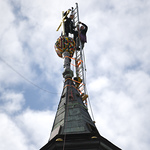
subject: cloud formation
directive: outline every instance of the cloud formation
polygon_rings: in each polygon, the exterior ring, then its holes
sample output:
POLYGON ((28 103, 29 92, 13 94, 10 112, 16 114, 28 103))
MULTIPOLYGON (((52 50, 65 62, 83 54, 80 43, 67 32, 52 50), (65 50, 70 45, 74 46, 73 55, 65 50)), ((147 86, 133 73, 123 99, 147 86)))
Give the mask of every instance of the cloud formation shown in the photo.
MULTIPOLYGON (((78 0, 80 16, 80 20, 88 25, 89 29, 87 33, 88 41, 84 50, 86 62, 86 77, 87 85, 90 101, 92 105, 95 121, 100 134, 118 146, 123 149, 149 149, 149 139, 150 121, 149 117, 150 111, 150 93, 150 53, 149 49, 150 45, 149 41, 150 37, 150 23, 149 19, 150 9, 150 2, 145 0, 122 1, 116 0, 108 0, 104 1, 100 0, 87 0, 86 2, 78 0)), ((61 20, 61 11, 66 10, 74 5, 76 1, 58 1, 41 0, 33 1, 8 0, 0 2, 0 20, 1 24, 0 33, 0 114, 1 121, 0 138, 0 149, 7 150, 9 145, 11 149, 32 150, 40 149, 48 140, 54 117, 63 87, 63 79, 62 75, 63 69, 63 59, 57 57, 54 48, 54 44, 56 40, 60 35, 61 31, 55 32, 61 20), (38 88, 46 89, 49 93, 38 88)))

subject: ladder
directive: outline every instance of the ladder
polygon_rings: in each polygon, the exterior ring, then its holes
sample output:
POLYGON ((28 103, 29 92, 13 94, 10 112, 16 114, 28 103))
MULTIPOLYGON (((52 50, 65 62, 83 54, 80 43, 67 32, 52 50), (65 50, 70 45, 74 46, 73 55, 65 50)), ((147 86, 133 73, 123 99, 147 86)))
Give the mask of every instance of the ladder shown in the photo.
MULTIPOLYGON (((86 68, 85 70, 84 63, 85 63, 83 57, 84 59, 83 50, 81 44, 80 38, 79 37, 78 41, 80 49, 78 50, 76 50, 75 55, 75 60, 76 60, 75 62, 76 78, 80 80, 77 81, 81 82, 81 81, 83 82, 79 85, 78 86, 78 90, 79 88, 82 97, 83 103, 84 101, 85 106, 87 106, 87 99, 88 97, 86 89, 85 74, 86 68)), ((74 17, 73 21, 75 26, 77 27, 79 24, 79 16, 78 3, 76 3, 76 7, 71 9, 73 10, 72 11, 74 15, 74 17)))

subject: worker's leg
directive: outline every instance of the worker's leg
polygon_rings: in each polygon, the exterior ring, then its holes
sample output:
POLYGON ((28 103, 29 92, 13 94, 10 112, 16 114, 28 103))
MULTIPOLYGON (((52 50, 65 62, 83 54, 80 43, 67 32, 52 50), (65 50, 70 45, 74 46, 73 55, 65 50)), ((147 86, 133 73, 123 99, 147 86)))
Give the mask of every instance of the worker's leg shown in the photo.
POLYGON ((84 42, 81 41, 81 47, 83 50, 84 46, 84 42))

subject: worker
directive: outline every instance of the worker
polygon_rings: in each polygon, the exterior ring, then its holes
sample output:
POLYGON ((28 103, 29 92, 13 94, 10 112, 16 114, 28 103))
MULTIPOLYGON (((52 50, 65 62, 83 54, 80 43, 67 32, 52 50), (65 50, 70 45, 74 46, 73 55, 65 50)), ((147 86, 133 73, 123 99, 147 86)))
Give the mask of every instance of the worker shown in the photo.
MULTIPOLYGON (((74 15, 75 14, 71 13, 69 19, 66 15, 66 19, 65 17, 66 21, 64 22, 65 28, 65 33, 67 37, 69 33, 73 34, 75 36, 73 38, 76 43, 76 39, 78 35, 78 32, 76 31, 75 30, 76 27, 74 25, 73 21, 72 21, 74 17, 74 15)), ((65 12, 64 15, 65 16, 67 12, 65 12)))
POLYGON ((84 48, 84 44, 88 41, 87 40, 86 34, 88 29, 87 25, 84 24, 85 23, 79 22, 79 24, 82 24, 82 25, 79 30, 79 35, 81 36, 79 36, 81 43, 82 50, 84 48))
POLYGON ((82 79, 79 77, 74 77, 75 82, 75 86, 77 89, 82 82, 82 79))

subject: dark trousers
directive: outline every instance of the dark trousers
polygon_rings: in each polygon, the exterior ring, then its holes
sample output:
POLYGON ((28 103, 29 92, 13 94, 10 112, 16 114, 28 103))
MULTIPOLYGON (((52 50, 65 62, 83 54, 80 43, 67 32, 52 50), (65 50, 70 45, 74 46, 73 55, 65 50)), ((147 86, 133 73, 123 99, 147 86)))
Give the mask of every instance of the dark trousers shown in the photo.
POLYGON ((70 35, 68 34, 70 33, 74 35, 73 38, 76 43, 76 39, 78 36, 78 31, 74 31, 74 29, 72 32, 68 31, 65 31, 66 36, 70 35))

